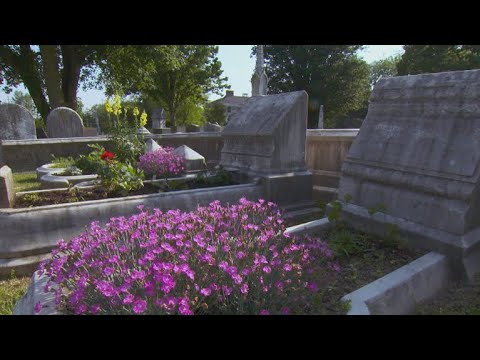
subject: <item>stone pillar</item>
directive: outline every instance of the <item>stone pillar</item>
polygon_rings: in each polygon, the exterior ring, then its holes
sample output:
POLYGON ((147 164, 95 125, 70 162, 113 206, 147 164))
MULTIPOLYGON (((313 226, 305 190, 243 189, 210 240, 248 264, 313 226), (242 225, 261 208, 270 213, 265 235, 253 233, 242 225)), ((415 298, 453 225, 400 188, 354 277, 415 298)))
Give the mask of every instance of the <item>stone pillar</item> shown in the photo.
POLYGON ((15 194, 13 176, 11 169, 7 165, 0 167, 0 208, 12 208, 15 203, 15 194))

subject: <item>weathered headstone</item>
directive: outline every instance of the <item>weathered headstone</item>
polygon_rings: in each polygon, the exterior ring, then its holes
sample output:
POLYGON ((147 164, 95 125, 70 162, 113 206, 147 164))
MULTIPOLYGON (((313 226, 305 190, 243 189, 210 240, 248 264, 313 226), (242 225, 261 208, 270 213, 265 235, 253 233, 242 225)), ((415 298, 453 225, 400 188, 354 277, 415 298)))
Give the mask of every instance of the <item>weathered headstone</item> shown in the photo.
POLYGON ((159 107, 153 109, 151 113, 152 125, 152 129, 161 129, 166 127, 165 121, 164 110, 163 108, 159 107))
POLYGON ((47 117, 47 131, 49 138, 59 138, 84 137, 84 130, 83 122, 81 118, 76 111, 66 107, 59 107, 52 110, 47 117))
POLYGON ((470 278, 480 268, 480 70, 472 70, 379 79, 373 91, 367 116, 343 164, 338 196, 343 205, 342 214, 352 225, 368 231, 383 232, 388 224, 394 224, 407 239, 416 245, 450 254, 455 258, 462 259, 462 266, 470 278), (380 208, 381 213, 371 214, 380 208))
POLYGON ((217 124, 213 124, 209 122, 206 122, 203 126, 203 131, 206 132, 221 132, 223 129, 223 127, 217 124))
POLYGON ((173 152, 175 154, 182 157, 185 161, 186 172, 189 173, 193 172, 197 172, 205 169, 206 165, 205 158, 200 154, 189 147, 185 145, 183 145, 176 148, 173 152))
POLYGON ((7 165, 0 167, 0 208, 12 208, 15 203, 15 194, 13 176, 11 169, 7 165))
POLYGON ((18 140, 35 139, 37 138, 36 134, 35 121, 33 115, 23 106, 15 104, 0 104, 0 139, 7 140, 18 140))
POLYGON ((308 106, 308 94, 304 91, 299 91, 275 95, 251 97, 246 102, 233 116, 222 132, 224 144, 221 154, 220 164, 227 170, 237 170, 253 176, 261 176, 266 184, 266 194, 273 201, 288 203, 298 201, 307 201, 312 199, 312 174, 306 169, 305 158, 305 148, 308 106))

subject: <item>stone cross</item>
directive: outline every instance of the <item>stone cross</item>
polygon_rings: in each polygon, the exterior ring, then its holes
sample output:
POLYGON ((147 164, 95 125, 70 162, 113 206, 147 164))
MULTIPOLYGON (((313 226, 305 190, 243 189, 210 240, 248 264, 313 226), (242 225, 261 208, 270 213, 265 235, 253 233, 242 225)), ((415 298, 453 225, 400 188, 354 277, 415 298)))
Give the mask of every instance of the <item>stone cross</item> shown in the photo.
POLYGON ((251 80, 252 84, 252 96, 260 96, 267 95, 267 89, 268 79, 265 73, 264 57, 263 50, 263 45, 257 45, 257 52, 256 56, 257 58, 255 71, 253 75, 251 80))

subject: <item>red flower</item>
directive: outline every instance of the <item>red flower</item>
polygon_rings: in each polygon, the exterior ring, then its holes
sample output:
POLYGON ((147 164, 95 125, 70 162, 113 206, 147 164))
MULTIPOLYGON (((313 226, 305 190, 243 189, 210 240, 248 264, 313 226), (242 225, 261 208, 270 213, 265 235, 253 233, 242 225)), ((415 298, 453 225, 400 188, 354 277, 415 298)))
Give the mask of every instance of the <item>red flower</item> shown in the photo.
POLYGON ((104 151, 102 155, 101 154, 101 159, 104 160, 108 159, 109 160, 113 159, 115 156, 115 154, 113 153, 108 151, 104 151))

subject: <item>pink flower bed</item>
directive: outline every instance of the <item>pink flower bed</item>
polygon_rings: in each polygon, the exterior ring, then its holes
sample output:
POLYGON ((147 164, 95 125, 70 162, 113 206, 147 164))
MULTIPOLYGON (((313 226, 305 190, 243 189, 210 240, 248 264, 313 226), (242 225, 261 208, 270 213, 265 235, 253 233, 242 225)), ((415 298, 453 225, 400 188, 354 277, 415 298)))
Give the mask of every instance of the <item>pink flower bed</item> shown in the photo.
MULTIPOLYGON (((217 201, 191 212, 172 210, 165 212, 155 209, 151 213, 140 207, 140 213, 129 218, 113 218, 103 227, 94 221, 88 230, 68 243, 62 240, 52 254, 52 258, 42 263, 39 271, 49 276, 50 280, 44 291, 55 291, 56 303, 61 310, 78 314, 288 314, 309 300, 309 295, 318 290, 318 286, 307 279, 314 265, 324 264, 323 271, 334 271, 335 264, 329 263, 332 253, 324 241, 309 237, 292 237, 283 234, 285 228, 276 205, 261 199, 254 203, 242 198, 238 204, 224 207, 217 201), (51 286, 51 281, 60 285, 56 291, 51 286)), ((36 310, 41 309, 42 304, 36 304, 36 310)))
POLYGON ((138 168, 150 176, 155 175, 158 177, 168 177, 181 174, 185 169, 185 160, 180 156, 173 153, 174 148, 168 147, 164 147, 152 152, 145 153, 139 157, 138 168))

